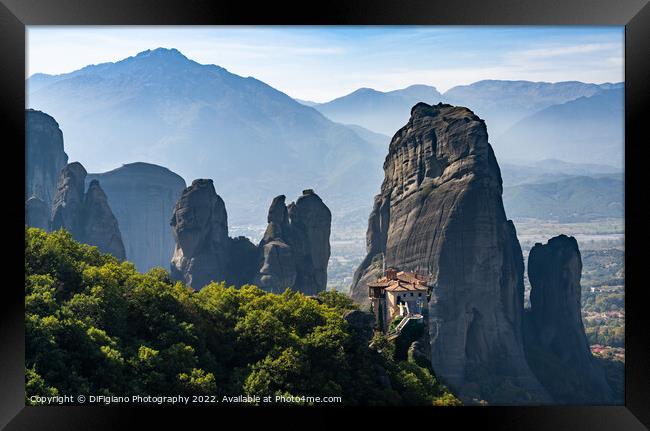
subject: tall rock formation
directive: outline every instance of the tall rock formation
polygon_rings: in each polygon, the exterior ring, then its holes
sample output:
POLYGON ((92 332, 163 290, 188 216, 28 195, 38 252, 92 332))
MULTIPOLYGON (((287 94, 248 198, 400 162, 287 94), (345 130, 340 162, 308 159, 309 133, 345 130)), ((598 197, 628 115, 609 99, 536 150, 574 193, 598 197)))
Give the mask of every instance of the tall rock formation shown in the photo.
POLYGON ((612 402, 612 391, 606 380, 604 371, 592 355, 585 333, 581 315, 581 287, 580 282, 582 267, 581 256, 576 238, 560 235, 549 240, 545 245, 538 243, 530 250, 528 261, 528 274, 531 285, 530 301, 532 306, 525 316, 525 330, 526 352, 532 369, 557 402, 575 404, 603 404, 612 402))
POLYGON ((314 295, 326 289, 327 281, 327 269, 330 253, 331 212, 314 191, 308 188, 295 202, 286 206, 284 194, 274 198, 268 213, 268 226, 259 245, 262 256, 262 265, 255 281, 261 288, 273 292, 280 292, 289 287, 308 295, 314 295))
POLYGON ((225 205, 221 197, 216 194, 212 180, 208 179, 197 179, 182 192, 181 196, 175 206, 171 220, 171 224, 176 242, 176 246, 171 265, 171 272, 173 277, 183 280, 187 284, 198 290, 212 281, 221 281, 229 278, 229 250, 230 240, 228 233, 227 215, 225 205))
POLYGON ((420 103, 412 107, 410 120, 392 139, 384 165, 385 177, 370 216, 367 237, 368 254, 355 274, 351 294, 357 301, 367 302, 367 282, 375 280, 387 266, 428 276, 433 289, 428 309, 432 365, 436 374, 465 400, 484 399, 493 404, 511 404, 549 401, 548 396, 528 366, 524 353, 522 336, 523 292, 523 259, 513 224, 506 219, 502 201, 502 182, 499 168, 488 139, 486 124, 468 109, 445 104, 431 105, 420 103))
POLYGON ((57 184, 61 170, 67 165, 68 157, 64 150, 62 132, 54 118, 40 111, 29 109, 26 112, 25 130, 26 134, 26 171, 25 200, 35 197, 41 200, 49 210, 52 204, 57 188, 57 184))
POLYGON ((186 185, 184 179, 166 168, 152 164, 139 162, 127 164, 108 172, 87 175, 86 181, 99 180, 108 198, 108 202, 118 221, 127 254, 138 270, 144 272, 156 266, 167 268, 174 252, 175 244, 172 230, 169 223, 174 207, 186 185))
POLYGON ((85 178, 87 173, 84 167, 78 162, 72 162, 62 169, 57 186, 57 190, 53 202, 50 226, 52 230, 63 228, 69 231, 77 240, 81 241, 83 237, 83 232, 81 224, 84 210, 85 178))
POLYGON ((57 192, 54 198, 49 226, 53 231, 62 228, 70 232, 77 241, 95 246, 103 253, 109 253, 121 260, 125 260, 126 256, 117 220, 111 210, 106 197, 97 180, 91 181, 88 191, 84 193, 86 173, 85 168, 77 161, 66 166, 61 172, 57 187, 57 192))
POLYGON ((306 190, 296 202, 285 206, 285 195, 274 198, 268 213, 268 225, 264 235, 257 247, 244 237, 232 238, 228 236, 227 216, 224 202, 216 193, 212 180, 200 179, 194 181, 191 186, 185 189, 175 207, 171 222, 176 241, 176 248, 171 264, 171 275, 198 290, 212 281, 225 281, 230 284, 240 285, 253 282, 263 289, 272 292, 281 292, 289 288, 311 295, 326 289, 327 268, 330 252, 329 240, 331 219, 331 213, 319 197, 311 190, 306 190))
POLYGON ((97 180, 92 180, 84 197, 84 210, 81 220, 81 227, 83 234, 83 242, 88 244, 97 246, 100 251, 111 254, 121 260, 126 259, 126 254, 118 222, 109 205, 107 197, 97 180))
POLYGON ((326 290, 327 282, 327 271, 330 254, 331 212, 318 195, 309 188, 297 199, 296 203, 288 205, 288 213, 293 239, 291 243, 296 261, 296 281, 293 289, 309 295, 313 295, 326 290))
POLYGON ((268 224, 264 235, 259 245, 262 258, 262 263, 254 282, 259 287, 270 292, 281 293, 285 288, 295 285, 297 274, 296 262, 293 249, 289 244, 292 236, 288 210, 285 204, 285 196, 281 195, 274 198, 269 209, 267 220, 268 224))

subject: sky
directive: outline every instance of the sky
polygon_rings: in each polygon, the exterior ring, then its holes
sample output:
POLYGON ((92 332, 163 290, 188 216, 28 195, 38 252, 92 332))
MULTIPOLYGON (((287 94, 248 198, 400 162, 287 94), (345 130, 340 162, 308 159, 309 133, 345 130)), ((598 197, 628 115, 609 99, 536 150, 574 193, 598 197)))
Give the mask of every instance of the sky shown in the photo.
POLYGON ((118 61, 145 50, 159 47, 176 48, 189 58, 203 64, 215 64, 241 76, 252 76, 295 98, 323 103, 363 87, 386 91, 403 88, 413 84, 433 85, 442 93, 455 85, 463 85, 486 79, 523 80, 553 82, 574 80, 595 83, 624 81, 624 27, 607 27, 493 26, 489 27, 437 26, 303 26, 237 27, 233 26, 149 27, 102 26, 92 27, 62 26, 55 27, 31 26, 27 30, 27 54, 26 77, 36 73, 59 74, 73 71, 90 64, 118 61))

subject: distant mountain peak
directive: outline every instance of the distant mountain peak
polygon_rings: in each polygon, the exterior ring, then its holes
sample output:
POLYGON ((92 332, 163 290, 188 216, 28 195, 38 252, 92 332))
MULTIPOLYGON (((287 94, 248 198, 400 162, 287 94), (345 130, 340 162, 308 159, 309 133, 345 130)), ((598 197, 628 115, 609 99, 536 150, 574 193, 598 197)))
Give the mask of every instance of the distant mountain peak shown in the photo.
POLYGON ((406 87, 402 89, 397 90, 393 90, 397 92, 399 91, 414 90, 432 90, 437 91, 437 88, 434 86, 423 84, 414 84, 406 87))
POLYGON ((178 49, 174 48, 167 48, 159 47, 152 50, 150 49, 143 51, 139 53, 135 56, 136 58, 153 57, 155 56, 160 57, 167 57, 174 58, 172 57, 187 59, 187 57, 181 53, 178 49))
POLYGON ((347 124, 355 124, 376 133, 391 136, 404 125, 413 106, 419 102, 434 103, 441 101, 442 96, 435 87, 423 84, 415 84, 404 88, 387 91, 381 91, 365 87, 360 88, 351 93, 328 102, 314 105, 314 108, 318 110, 331 120, 347 124))
MULTIPOLYGON (((349 94, 348 95, 348 96, 356 94, 376 93, 381 93, 381 92, 372 88, 366 87, 362 87, 358 89, 349 94)), ((345 97, 347 96, 342 96, 345 97)))

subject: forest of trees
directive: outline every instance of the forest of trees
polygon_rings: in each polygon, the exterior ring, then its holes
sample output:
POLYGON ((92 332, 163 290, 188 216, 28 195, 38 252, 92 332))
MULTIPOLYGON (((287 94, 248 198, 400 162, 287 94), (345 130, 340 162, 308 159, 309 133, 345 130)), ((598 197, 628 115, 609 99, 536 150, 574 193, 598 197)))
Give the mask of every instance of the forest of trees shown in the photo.
POLYGON ((267 293, 254 286, 228 287, 221 283, 213 283, 196 292, 182 283, 172 281, 166 269, 158 268, 142 274, 129 262, 122 262, 91 247, 74 241, 65 230, 49 233, 33 228, 25 228, 26 399, 33 395, 146 395, 205 394, 221 396, 251 395, 340 396, 344 404, 456 405, 460 402, 437 380, 430 368, 420 366, 412 360, 397 361, 390 343, 380 339, 369 348, 344 318, 344 314, 356 307, 349 298, 335 292, 324 292, 314 299, 289 290, 279 295, 267 293))

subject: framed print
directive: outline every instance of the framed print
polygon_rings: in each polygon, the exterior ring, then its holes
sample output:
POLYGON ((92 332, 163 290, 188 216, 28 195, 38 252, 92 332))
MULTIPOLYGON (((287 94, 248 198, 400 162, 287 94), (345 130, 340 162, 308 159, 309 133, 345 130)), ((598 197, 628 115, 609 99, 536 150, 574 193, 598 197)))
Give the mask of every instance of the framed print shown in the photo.
POLYGON ((452 426, 475 424, 497 429, 645 429, 650 422, 647 345, 643 293, 645 107, 648 102, 648 51, 650 8, 646 1, 553 3, 545 2, 338 2, 303 11, 284 4, 250 5, 230 2, 2 1, 2 79, 7 195, 6 285, 2 313, 2 425, 10 429, 110 429, 223 417, 246 424, 251 420, 340 425, 339 413, 376 427, 392 421, 452 426))

